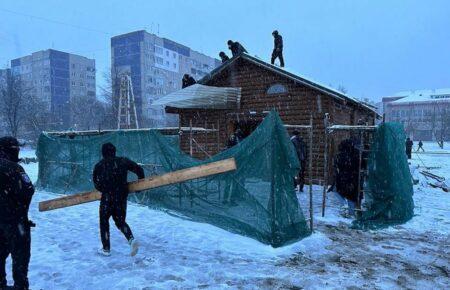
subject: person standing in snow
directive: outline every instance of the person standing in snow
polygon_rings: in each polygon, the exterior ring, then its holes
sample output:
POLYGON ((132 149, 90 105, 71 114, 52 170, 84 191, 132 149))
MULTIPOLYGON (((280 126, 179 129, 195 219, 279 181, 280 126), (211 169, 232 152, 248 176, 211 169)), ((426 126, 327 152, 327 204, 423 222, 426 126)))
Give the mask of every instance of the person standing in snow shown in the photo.
POLYGON ((219 56, 221 59, 222 63, 224 63, 230 59, 225 53, 226 52, 221 51, 219 54, 219 56))
POLYGON ((418 144, 418 147, 417 152, 421 149, 424 153, 425 151, 423 147, 423 142, 420 140, 418 144))
POLYGON ((182 79, 182 87, 183 89, 192 85, 196 84, 196 82, 194 78, 188 74, 184 74, 183 78, 182 79))
POLYGON ((410 159, 411 159, 411 155, 413 146, 413 141, 408 137, 406 140, 405 145, 407 158, 410 159))
POLYGON ((18 164, 20 147, 16 138, 12 137, 2 137, 0 140, 0 289, 7 289, 7 284, 5 266, 7 257, 11 254, 12 262, 12 271, 14 282, 14 289, 28 289, 29 285, 28 277, 28 269, 31 253, 31 238, 30 227, 35 226, 28 218, 28 212, 34 191, 34 187, 28 176, 22 167, 18 164))
POLYGON ((283 40, 281 34, 280 36, 277 30, 274 30, 272 34, 274 38, 274 48, 272 54, 271 60, 271 64, 274 65, 276 57, 277 58, 278 58, 280 62, 280 66, 283 67, 284 67, 283 48, 283 40))
POLYGON ((133 172, 140 179, 145 178, 144 171, 142 167, 127 158, 121 157, 116 157, 116 148, 112 143, 107 143, 102 145, 102 151, 103 159, 94 166, 93 179, 95 188, 102 193, 99 212, 100 216, 100 231, 103 248, 98 251, 100 255, 110 256, 110 243, 109 220, 112 217, 117 227, 125 236, 131 248, 131 256, 136 255, 138 250, 138 244, 134 237, 130 228, 126 222, 126 218, 128 189, 127 175, 129 171, 133 172))
POLYGON ((300 192, 303 192, 304 184, 305 183, 304 179, 305 175, 306 167, 307 152, 306 145, 301 136, 299 131, 295 130, 292 137, 291 136, 291 141, 293 144, 296 150, 297 155, 300 163, 300 169, 298 177, 298 179, 294 181, 295 188, 298 184, 300 192))
POLYGON ((363 198, 359 196, 358 181, 359 161, 359 155, 358 150, 354 148, 353 140, 347 139, 341 142, 338 147, 339 152, 335 157, 334 163, 335 171, 335 189, 342 201, 347 201, 349 215, 353 216, 356 203, 358 202, 358 198, 363 198))
POLYGON ((243 53, 247 53, 247 50, 238 42, 237 41, 235 42, 231 40, 228 40, 227 45, 228 43, 228 47, 232 53, 232 57, 235 57, 243 53))

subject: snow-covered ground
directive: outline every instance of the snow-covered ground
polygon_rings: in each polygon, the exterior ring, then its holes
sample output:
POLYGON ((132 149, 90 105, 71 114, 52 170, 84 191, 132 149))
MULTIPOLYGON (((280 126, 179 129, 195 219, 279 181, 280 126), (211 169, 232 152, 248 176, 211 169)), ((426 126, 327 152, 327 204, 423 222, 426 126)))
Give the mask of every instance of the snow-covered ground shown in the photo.
MULTIPOLYGON (((139 255, 131 259, 128 254, 128 244, 111 223, 112 257, 100 257, 95 252, 100 245, 98 230, 98 203, 93 203, 50 212, 39 213, 36 206, 39 201, 54 198, 54 194, 40 191, 36 193, 30 212, 30 217, 38 226, 32 231, 32 256, 29 276, 32 289, 100 289, 215 288, 272 289, 276 288, 307 289, 396 289, 400 288, 421 289, 450 289, 450 194, 438 189, 428 187, 425 179, 416 169, 414 176, 421 181, 415 188, 416 215, 409 223, 384 230, 366 232, 349 229, 350 220, 339 217, 337 203, 331 196, 328 201, 329 207, 324 218, 320 217, 321 187, 314 187, 315 201, 316 230, 313 235, 294 244, 281 248, 275 249, 251 239, 230 233, 210 225, 183 220, 159 211, 154 211, 138 205, 130 205, 128 211, 128 221, 142 245, 139 255)), ((450 154, 413 154, 412 166, 440 167, 429 170, 450 180, 450 154)), ((37 179, 37 163, 24 166, 32 179, 37 179)), ((305 193, 300 193, 299 198, 302 207, 306 209, 308 201, 305 193)), ((431 143, 425 143, 425 150, 442 151, 431 143)), ((23 152, 30 157, 32 152, 23 152)))

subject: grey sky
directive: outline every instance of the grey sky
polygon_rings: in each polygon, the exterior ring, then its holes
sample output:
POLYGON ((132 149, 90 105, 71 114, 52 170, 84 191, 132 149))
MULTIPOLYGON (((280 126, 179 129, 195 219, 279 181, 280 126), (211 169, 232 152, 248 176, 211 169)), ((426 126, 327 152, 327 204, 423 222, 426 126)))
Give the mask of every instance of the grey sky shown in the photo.
POLYGON ((230 1, 197 0, 171 1, 166 0, 152 1, 97 1, 93 0, 63 1, 50 0, 44 1, 0 0, 0 62, 4 68, 8 60, 39 50, 51 48, 95 58, 97 63, 97 84, 102 84, 102 73, 110 67, 110 36, 142 29, 159 34, 216 58, 219 50, 226 50, 226 40, 231 39, 240 41, 251 54, 269 60, 273 44, 271 33, 276 28, 284 38, 286 66, 326 85, 344 85, 351 95, 376 100, 401 90, 450 87, 450 1, 443 0, 415 1, 378 0, 292 1, 230 1))

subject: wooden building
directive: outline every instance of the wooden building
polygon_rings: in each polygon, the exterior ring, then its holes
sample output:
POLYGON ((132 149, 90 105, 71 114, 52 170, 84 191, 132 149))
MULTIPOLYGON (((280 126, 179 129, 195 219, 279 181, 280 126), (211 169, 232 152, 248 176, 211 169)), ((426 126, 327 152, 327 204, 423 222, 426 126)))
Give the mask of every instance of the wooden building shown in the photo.
MULTIPOLYGON (((201 127, 215 130, 201 134, 190 134, 186 132, 182 135, 180 145, 183 151, 196 157, 204 159, 225 149, 227 139, 237 126, 248 136, 267 114, 271 109, 276 109, 286 125, 309 125, 311 117, 313 122, 313 180, 317 183, 323 179, 325 126, 324 122, 327 115, 330 124, 351 125, 361 124, 373 125, 377 116, 375 109, 338 91, 322 85, 246 54, 243 54, 226 62, 198 81, 199 85, 183 90, 190 90, 180 97, 181 90, 177 94, 160 99, 160 104, 166 105, 166 112, 179 114, 180 127, 201 127), (204 90, 201 94, 196 92, 204 90), (211 93, 207 91, 209 86, 211 93)), ((337 147, 337 142, 346 136, 339 136, 330 142, 330 150, 328 155, 330 160, 337 147)), ((294 126, 286 126, 291 134, 294 126)))

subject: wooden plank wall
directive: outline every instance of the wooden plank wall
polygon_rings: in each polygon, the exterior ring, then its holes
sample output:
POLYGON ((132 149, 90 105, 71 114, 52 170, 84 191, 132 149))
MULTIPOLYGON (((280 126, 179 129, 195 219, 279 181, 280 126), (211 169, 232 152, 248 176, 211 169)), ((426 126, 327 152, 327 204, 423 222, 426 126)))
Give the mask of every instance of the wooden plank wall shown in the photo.
MULTIPOLYGON (((227 124, 231 119, 230 113, 236 113, 248 116, 249 110, 260 114, 275 108, 285 124, 296 125, 309 125, 310 116, 313 117, 314 136, 313 141, 313 182, 320 183, 323 179, 324 153, 324 119, 325 113, 329 113, 333 124, 355 124, 360 117, 368 118, 368 114, 351 103, 344 104, 336 99, 321 92, 302 85, 247 61, 240 59, 228 69, 210 81, 207 85, 218 86, 241 87, 241 110, 182 110, 180 114, 181 127, 189 127, 191 119, 193 127, 202 127, 206 125, 208 129, 216 128, 219 121, 220 127, 220 150, 224 149, 228 137, 227 130, 227 124), (287 87, 289 93, 274 95, 267 95, 266 91, 272 84, 281 84, 287 87)), ((200 133, 194 135, 195 140, 204 146, 210 155, 218 153, 217 138, 217 133, 204 134, 200 133)), ((330 162, 337 147, 339 140, 346 138, 347 134, 338 135, 330 146, 330 162)), ((189 154, 189 135, 186 131, 181 140, 181 149, 189 154)), ((207 158, 206 154, 194 146, 193 155, 198 158, 207 158)), ((300 130, 305 141, 308 139, 306 130, 300 130)), ((288 131, 291 135, 293 129, 288 131)))

